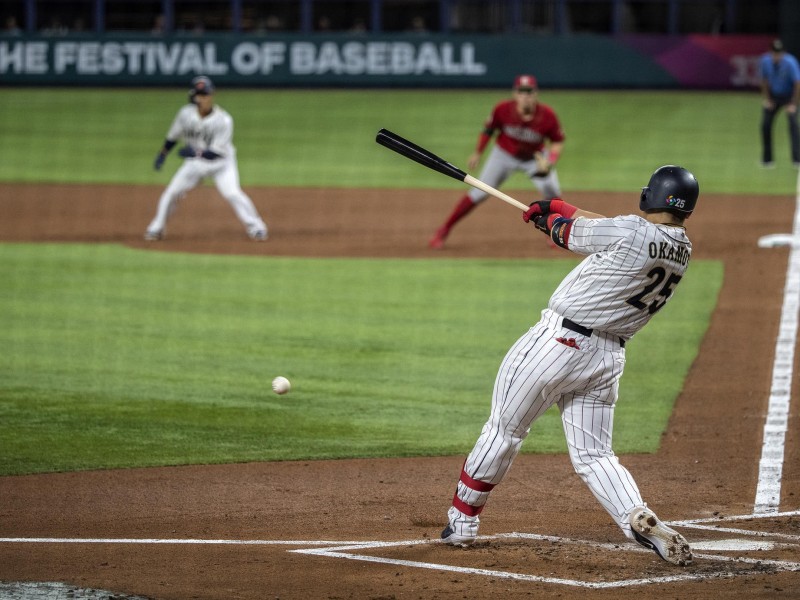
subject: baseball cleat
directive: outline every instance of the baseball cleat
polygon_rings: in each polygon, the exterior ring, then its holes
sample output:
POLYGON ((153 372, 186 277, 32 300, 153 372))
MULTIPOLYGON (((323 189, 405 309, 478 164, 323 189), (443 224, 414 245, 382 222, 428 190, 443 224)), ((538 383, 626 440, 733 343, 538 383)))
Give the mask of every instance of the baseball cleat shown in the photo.
POLYGON ((465 547, 473 544, 477 536, 479 521, 478 516, 470 517, 451 507, 448 511, 448 523, 441 533, 441 540, 446 544, 465 547))
POLYGON ((261 229, 252 231, 248 234, 250 238, 255 241, 266 241, 268 238, 268 234, 266 229, 261 229))
POLYGON ((144 241, 158 241, 163 240, 164 236, 163 231, 155 231, 147 230, 144 235, 144 241))
POLYGON ((431 239, 428 244, 431 249, 442 249, 444 245, 447 236, 449 232, 441 228, 435 234, 431 239))
POLYGON ((687 541, 683 536, 660 521, 654 513, 646 508, 637 508, 631 513, 630 520, 631 530, 635 539, 640 545, 653 550, 664 560, 679 566, 686 566, 692 563, 693 555, 690 547, 687 541))

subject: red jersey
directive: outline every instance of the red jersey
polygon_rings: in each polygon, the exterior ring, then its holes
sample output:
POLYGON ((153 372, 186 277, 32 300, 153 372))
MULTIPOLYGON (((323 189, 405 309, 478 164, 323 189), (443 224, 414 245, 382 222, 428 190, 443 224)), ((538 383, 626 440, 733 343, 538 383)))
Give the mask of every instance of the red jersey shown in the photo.
POLYGON ((556 142, 564 141, 565 137, 554 110, 545 104, 537 103, 532 118, 526 121, 518 114, 515 101, 507 100, 497 104, 485 124, 485 132, 490 135, 496 130, 500 131, 496 141, 497 145, 516 158, 522 160, 531 160, 535 152, 541 151, 544 147, 545 140, 556 142))

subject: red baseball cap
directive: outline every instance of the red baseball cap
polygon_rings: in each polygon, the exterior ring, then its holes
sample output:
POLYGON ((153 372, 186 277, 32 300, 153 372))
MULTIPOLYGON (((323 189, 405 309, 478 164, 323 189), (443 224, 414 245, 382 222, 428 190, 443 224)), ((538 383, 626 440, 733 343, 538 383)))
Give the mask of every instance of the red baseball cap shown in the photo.
POLYGON ((537 82, 536 78, 532 75, 523 74, 525 75, 520 75, 515 78, 513 87, 516 89, 537 89, 537 82))

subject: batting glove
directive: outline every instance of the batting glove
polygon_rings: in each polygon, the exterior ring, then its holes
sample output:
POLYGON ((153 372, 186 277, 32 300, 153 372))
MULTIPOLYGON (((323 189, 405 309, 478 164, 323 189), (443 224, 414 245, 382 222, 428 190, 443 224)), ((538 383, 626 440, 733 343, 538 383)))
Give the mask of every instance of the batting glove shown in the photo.
POLYGON ((522 219, 527 223, 534 219, 535 223, 535 217, 549 213, 551 209, 551 201, 544 201, 537 201, 530 204, 530 208, 525 212, 523 214, 522 219))
POLYGON ((165 161, 166 157, 166 155, 160 152, 159 153, 154 162, 154 169, 158 171, 159 170, 161 169, 165 161))
POLYGON ((558 213, 545 213, 547 214, 536 215, 533 219, 534 224, 537 229, 548 235, 550 235, 555 220, 563 217, 558 213))
POLYGON ((187 158, 192 158, 197 156, 195 149, 190 146, 186 146, 181 148, 178 153, 180 157, 187 158))

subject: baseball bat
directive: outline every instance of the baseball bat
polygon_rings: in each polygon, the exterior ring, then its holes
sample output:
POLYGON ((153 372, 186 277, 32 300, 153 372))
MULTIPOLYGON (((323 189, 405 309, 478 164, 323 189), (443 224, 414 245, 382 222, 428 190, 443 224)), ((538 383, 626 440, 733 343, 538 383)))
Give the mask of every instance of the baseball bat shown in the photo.
POLYGON ((472 176, 426 149, 382 127, 377 134, 376 142, 424 166, 481 190, 494 197, 504 201, 524 211, 528 210, 528 206, 472 176))

